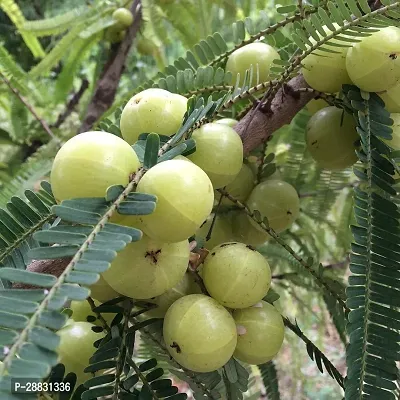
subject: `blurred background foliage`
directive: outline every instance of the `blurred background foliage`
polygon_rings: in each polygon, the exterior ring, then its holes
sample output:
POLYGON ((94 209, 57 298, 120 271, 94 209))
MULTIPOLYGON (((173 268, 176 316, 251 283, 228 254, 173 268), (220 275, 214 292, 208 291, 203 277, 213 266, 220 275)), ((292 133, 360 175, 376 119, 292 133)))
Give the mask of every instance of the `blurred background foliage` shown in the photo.
MULTIPOLYGON (((16 1, 0 0, 0 73, 6 65, 12 72, 12 85, 34 108, 39 117, 48 123, 60 141, 64 141, 78 131, 104 64, 114 47, 103 38, 109 12, 120 6, 129 6, 129 2, 113 0, 22 0, 16 1), (89 85, 79 102, 60 125, 56 122, 68 108, 68 103, 80 89, 85 80, 89 85), (18 4, 21 14, 19 21, 26 29, 17 29, 10 12, 14 4, 18 4), (52 19, 69 13, 76 13, 63 25, 59 22, 51 24, 52 19), (46 20, 48 25, 29 25, 29 21, 46 20), (34 29, 43 31, 41 35, 35 34, 34 29), (44 31, 50 26, 49 34, 44 31)), ((305 149, 304 130, 310 114, 304 109, 289 125, 282 128, 269 143, 267 152, 275 154, 272 170, 276 169, 283 179, 294 185, 300 194, 302 213, 296 224, 281 236, 306 259, 311 256, 325 266, 323 273, 327 279, 337 280, 336 287, 339 292, 343 291, 351 236, 348 228, 352 218, 352 171, 331 172, 318 168, 305 149)), ((143 0, 143 13, 144 23, 131 49, 115 100, 116 105, 123 102, 137 87, 155 76, 203 38, 218 31, 229 45, 233 48, 232 23, 247 17, 257 21, 261 12, 268 26, 285 18, 277 12, 277 7, 298 4, 296 0, 148 0, 143 0)), ((344 348, 346 341, 343 318, 322 294, 309 274, 282 248, 269 243, 259 250, 266 254, 273 269, 275 290, 281 296, 276 304, 292 321, 296 320, 303 331, 323 351, 328 355, 341 373, 345 373, 344 348)), ((48 176, 53 157, 58 147, 57 141, 49 137, 38 122, 1 79, 0 82, 0 206, 4 206, 12 195, 20 195, 24 189, 33 188, 41 178, 48 176)), ((282 399, 341 399, 342 395, 339 386, 325 373, 321 375, 314 362, 309 359, 304 343, 288 331, 285 345, 276 362, 282 399)), ((293 50, 283 28, 274 39, 282 54, 292 55, 293 50)), ((259 376, 248 397, 259 398, 264 390, 259 376)), ((234 117, 239 110, 229 110, 229 115, 234 117)))

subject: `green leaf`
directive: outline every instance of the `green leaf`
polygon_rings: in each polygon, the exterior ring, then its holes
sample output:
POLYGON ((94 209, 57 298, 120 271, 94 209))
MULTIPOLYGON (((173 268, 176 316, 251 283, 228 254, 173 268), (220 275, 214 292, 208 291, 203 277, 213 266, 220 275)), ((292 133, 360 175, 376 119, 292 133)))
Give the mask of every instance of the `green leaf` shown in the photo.
POLYGON ((144 372, 154 368, 157 366, 157 360, 153 358, 143 363, 139 366, 140 371, 144 372))
POLYGON ((31 343, 25 343, 22 347, 19 355, 22 359, 34 361, 41 360, 39 361, 52 366, 57 365, 58 361, 58 356, 57 352, 47 350, 39 347, 31 343))
POLYGON ((281 14, 288 14, 296 11, 297 7, 294 5, 287 5, 289 6, 285 6, 277 7, 276 11, 281 14))
POLYGON ((18 5, 14 0, 2 0, 0 3, 0 7, 5 12, 16 27, 18 31, 20 31, 23 39, 35 58, 41 58, 45 56, 45 53, 40 43, 36 37, 27 32, 22 32, 22 29, 26 21, 21 10, 18 5))
POLYGON ((96 213, 84 211, 77 209, 59 205, 52 207, 52 212, 59 217, 65 221, 73 222, 83 224, 97 224, 100 219, 101 215, 96 213))
POLYGON ((88 380, 84 383, 84 385, 86 388, 90 388, 90 387, 102 385, 113 382, 115 379, 115 375, 113 374, 106 374, 108 375, 104 375, 92 378, 88 380))
POLYGON ((29 321, 27 317, 20 315, 13 314, 0 311, 0 326, 5 328, 18 329, 24 329, 28 322, 29 321))
POLYGON ((29 250, 29 256, 33 259, 53 259, 70 257, 75 255, 79 249, 79 246, 67 245, 64 246, 60 245, 61 246, 44 247, 40 247, 29 250))
POLYGON ((13 312, 21 314, 31 314, 37 310, 38 304, 34 302, 22 300, 23 299, 13 299, 5 297, 0 297, 0 308, 2 311, 9 312, 13 312))
POLYGON ((29 333, 29 340, 33 343, 43 348, 51 351, 55 351, 59 345, 60 341, 60 337, 55 333, 46 328, 42 327, 33 327, 29 333))
POLYGON ((18 270, 11 268, 0 268, 0 278, 10 280, 8 281, 23 283, 43 287, 52 287, 57 280, 53 275, 44 274, 40 273, 27 271, 23 270, 18 270))
POLYGON ((88 8, 83 7, 76 8, 50 18, 39 20, 29 21, 25 21, 21 28, 21 32, 27 32, 31 33, 37 37, 48 36, 58 34, 64 32, 72 26, 77 22, 87 17, 88 8))
POLYGON ((152 202, 130 201, 123 201, 118 207, 118 213, 124 215, 146 215, 150 214, 154 211, 156 207, 156 203, 152 202))
POLYGON ((114 387, 112 386, 106 386, 102 387, 97 387, 97 388, 86 391, 82 394, 81 399, 84 400, 97 399, 102 396, 108 396, 113 394, 114 392, 114 387))
POLYGON ((151 133, 147 136, 145 149, 144 160, 143 165, 145 169, 149 169, 157 163, 158 154, 160 146, 160 137, 155 133, 151 133))
POLYGON ((49 311, 45 310, 40 314, 39 319, 39 323, 44 327, 57 330, 61 329, 65 324, 68 318, 66 314, 62 313, 62 314, 56 311, 49 311))
POLYGON ((35 361, 22 359, 14 358, 9 369, 8 368, 8 373, 12 376, 18 378, 45 378, 49 374, 50 370, 50 366, 47 364, 35 361))

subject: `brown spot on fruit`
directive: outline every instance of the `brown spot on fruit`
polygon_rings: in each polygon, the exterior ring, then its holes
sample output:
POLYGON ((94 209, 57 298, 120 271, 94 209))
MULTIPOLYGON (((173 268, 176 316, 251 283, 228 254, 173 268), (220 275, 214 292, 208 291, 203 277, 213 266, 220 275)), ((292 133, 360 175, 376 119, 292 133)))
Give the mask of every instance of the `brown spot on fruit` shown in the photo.
POLYGON ((179 345, 175 342, 174 341, 172 345, 169 346, 174 349, 175 349, 178 354, 181 353, 181 349, 179 345))
POLYGON ((149 257, 152 258, 153 263, 157 265, 158 259, 157 255, 161 253, 161 249, 156 250, 158 251, 148 251, 145 253, 145 257, 149 257))

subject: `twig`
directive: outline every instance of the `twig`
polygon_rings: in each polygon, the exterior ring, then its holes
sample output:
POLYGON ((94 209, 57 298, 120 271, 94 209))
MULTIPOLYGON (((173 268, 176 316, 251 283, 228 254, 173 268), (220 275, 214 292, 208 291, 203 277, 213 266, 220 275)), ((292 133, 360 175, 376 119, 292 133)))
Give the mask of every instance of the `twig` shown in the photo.
MULTIPOLYGON (((239 44, 229 51, 223 54, 210 63, 210 65, 215 65, 221 62, 239 48, 243 47, 258 40, 263 37, 272 36, 273 33, 289 24, 291 24, 296 21, 301 20, 301 16, 297 13, 288 17, 265 29, 252 36, 248 39, 243 41, 239 44)), ((328 1, 326 0, 321 0, 320 5, 305 10, 305 15, 310 15, 318 12, 322 8, 326 9, 328 1)))
POLYGON ((108 61, 104 67, 101 76, 96 85, 93 97, 88 107, 85 119, 80 129, 81 133, 89 130, 99 118, 105 112, 110 108, 114 101, 119 82, 124 69, 126 60, 133 41, 139 31, 142 21, 142 9, 141 0, 135 0, 130 9, 134 17, 134 22, 128 29, 125 37, 116 50, 112 52, 108 61))
POLYGON ((4 82, 17 98, 20 100, 33 116, 40 124, 46 132, 50 137, 58 142, 60 142, 59 140, 51 130, 47 123, 41 118, 39 116, 32 105, 30 105, 26 99, 21 95, 17 89, 12 86, 10 80, 9 80, 0 72, 1 77, 4 82))
POLYGON ((295 272, 288 272, 290 273, 285 273, 274 275, 272 275, 272 279, 280 280, 287 279, 289 277, 293 276, 297 276, 297 273, 295 272))
POLYGON ((83 95, 89 86, 89 82, 87 79, 83 79, 81 85, 79 89, 72 97, 68 103, 64 112, 59 115, 55 123, 50 126, 54 128, 59 128, 62 124, 70 115, 74 110, 79 103, 83 95))
POLYGON ((209 295, 209 294, 200 275, 199 276, 198 268, 204 261, 210 252, 206 249, 200 249, 198 253, 198 257, 196 257, 196 260, 190 262, 189 265, 188 269, 189 273, 191 273, 195 281, 199 286, 201 290, 204 294, 209 295))
MULTIPOLYGON (((117 363, 116 374, 116 378, 114 386, 114 390, 113 399, 118 400, 119 398, 119 394, 120 378, 123 371, 125 361, 125 353, 123 352, 123 348, 125 344, 126 335, 124 335, 120 346, 118 359, 117 363), (122 354, 124 357, 121 357, 122 354)), ((122 334, 124 334, 128 331, 129 323, 129 317, 132 307, 132 300, 126 299, 124 306, 124 322, 123 327, 122 334)), ((135 371, 141 379, 144 385, 148 384, 147 380, 144 378, 139 369, 136 365, 132 359, 130 365, 132 365, 135 371)), ((152 396, 154 400, 158 400, 158 396, 154 397, 152 396)), ((151 389, 149 393, 153 393, 151 389)))
POLYGON ((93 310, 97 307, 96 306, 93 299, 90 296, 86 299, 90 305, 92 312, 94 312, 99 320, 100 320, 102 324, 104 329, 108 332, 110 331, 110 328, 107 323, 103 316, 98 312, 93 310))
POLYGON ((298 6, 299 12, 301 19, 303 19, 305 15, 305 11, 303 6, 303 2, 302 0, 298 0, 298 6))
POLYGON ((326 269, 331 269, 338 268, 342 268, 347 266, 350 260, 350 258, 349 253, 346 257, 346 259, 340 262, 333 263, 326 265, 323 266, 325 270, 326 269))
POLYGON ((322 366, 318 363, 310 353, 310 348, 312 349, 314 354, 317 352, 321 357, 326 370, 332 378, 334 378, 343 389, 344 387, 344 378, 332 363, 316 345, 301 331, 297 324, 293 324, 288 318, 283 317, 284 322, 285 326, 291 330, 295 334, 307 345, 307 350, 310 357, 313 361, 315 361, 322 374, 323 371, 322 366), (329 371, 327 367, 327 366, 329 366, 329 371))

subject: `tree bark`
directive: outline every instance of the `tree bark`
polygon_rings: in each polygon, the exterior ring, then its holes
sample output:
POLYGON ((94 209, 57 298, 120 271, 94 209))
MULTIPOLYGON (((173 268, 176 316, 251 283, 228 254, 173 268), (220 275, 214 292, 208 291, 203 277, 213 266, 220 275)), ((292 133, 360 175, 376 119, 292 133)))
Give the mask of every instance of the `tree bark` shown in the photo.
POLYGON ((267 111, 262 108, 250 110, 238 124, 234 127, 242 139, 244 150, 244 154, 247 155, 261 144, 268 140, 273 133, 286 124, 290 123, 294 117, 311 99, 315 97, 315 93, 304 91, 298 91, 302 88, 310 88, 301 74, 290 80, 286 86, 280 88, 267 111))

